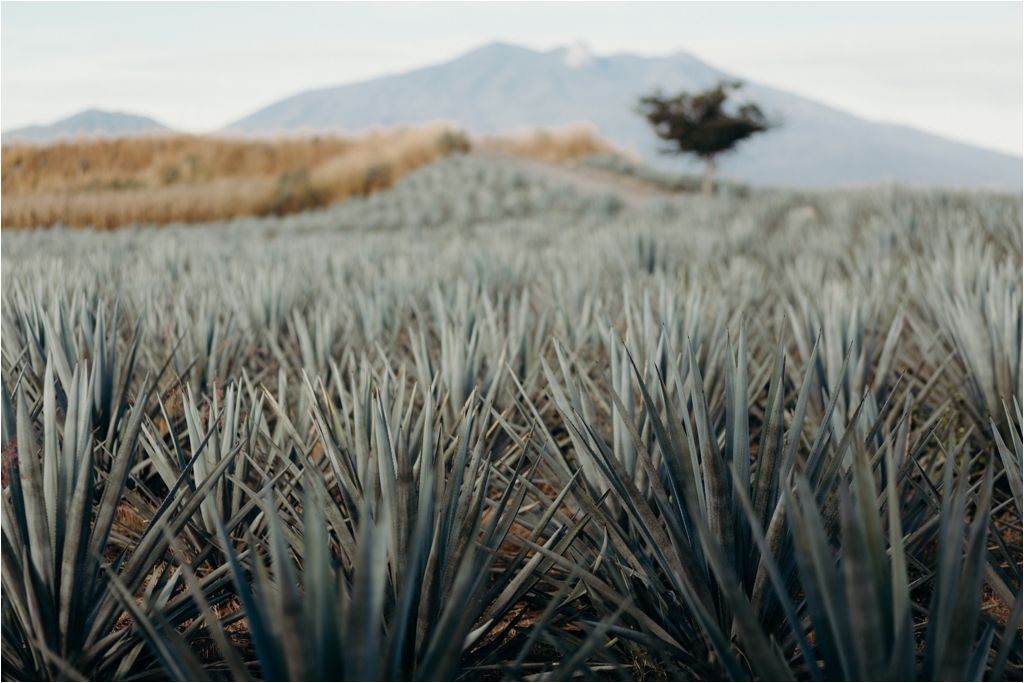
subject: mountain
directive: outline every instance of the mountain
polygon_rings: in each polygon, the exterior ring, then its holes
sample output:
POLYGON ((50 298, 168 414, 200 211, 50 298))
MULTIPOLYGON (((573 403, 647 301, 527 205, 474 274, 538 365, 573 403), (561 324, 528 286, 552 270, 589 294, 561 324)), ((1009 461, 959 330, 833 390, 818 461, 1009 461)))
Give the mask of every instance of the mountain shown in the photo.
MULTIPOLYGON (((657 154, 662 144, 634 108, 638 96, 660 88, 667 93, 703 89, 732 76, 684 53, 652 58, 629 55, 595 56, 580 45, 543 52, 496 42, 446 63, 364 82, 305 92, 279 101, 228 126, 223 132, 261 134, 289 131, 361 130, 372 126, 443 120, 458 122, 474 133, 491 133, 561 125, 584 121, 594 124, 602 136, 633 149, 650 162, 695 170, 697 164, 657 154)), ((721 160, 720 173, 725 177, 759 184, 816 187, 870 183, 885 180, 959 187, 990 187, 1019 191, 1024 183, 1022 158, 955 142, 904 126, 871 122, 781 90, 749 83, 741 91, 783 126, 742 143, 736 151, 721 160)))
POLYGON ((89 109, 47 126, 31 126, 4 132, 1 140, 5 144, 17 141, 21 142, 44 143, 51 142, 64 138, 73 138, 79 136, 125 137, 173 132, 171 129, 147 117, 117 112, 111 112, 89 109))

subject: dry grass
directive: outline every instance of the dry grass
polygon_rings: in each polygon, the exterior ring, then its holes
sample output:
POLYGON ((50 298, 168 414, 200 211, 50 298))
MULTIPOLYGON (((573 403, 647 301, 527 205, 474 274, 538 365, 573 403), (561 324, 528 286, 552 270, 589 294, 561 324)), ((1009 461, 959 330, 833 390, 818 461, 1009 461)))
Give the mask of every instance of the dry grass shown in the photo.
POLYGON ((221 178, 256 178, 315 166, 358 145, 357 141, 335 138, 324 138, 313 140, 282 139, 270 141, 250 141, 186 135, 122 139, 84 139, 39 146, 17 144, 3 147, 2 156, 2 182, 4 195, 56 192, 136 189, 202 183, 221 178))
POLYGON ((554 131, 539 129, 532 133, 506 137, 485 137, 476 142, 476 146, 481 149, 511 154, 546 162, 553 163, 575 160, 590 155, 605 154, 620 152, 609 143, 599 137, 593 128, 583 125, 577 125, 554 131))
MULTIPOLYGON (((186 135, 124 139, 97 139, 60 142, 49 146, 11 145, 2 149, 2 227, 9 228, 63 225, 107 229, 139 223, 199 222, 254 215, 282 215, 325 206, 343 199, 388 188, 404 174, 454 152, 469 151, 470 143, 466 135, 442 124, 375 131, 357 139, 330 136, 259 141, 186 135)), ((577 126, 554 132, 540 130, 532 134, 504 138, 488 136, 475 143, 478 147, 550 162, 559 162, 612 151, 612 147, 588 127, 577 126)))
POLYGON ((356 194, 364 194, 390 186, 400 176, 451 152, 466 148, 465 137, 436 124, 422 127, 373 132, 361 138, 321 137, 261 141, 193 136, 177 136, 61 142, 50 146, 11 145, 2 150, 2 227, 47 226, 57 224, 110 228, 136 223, 165 223, 215 220, 239 216, 282 214, 323 206, 356 194))

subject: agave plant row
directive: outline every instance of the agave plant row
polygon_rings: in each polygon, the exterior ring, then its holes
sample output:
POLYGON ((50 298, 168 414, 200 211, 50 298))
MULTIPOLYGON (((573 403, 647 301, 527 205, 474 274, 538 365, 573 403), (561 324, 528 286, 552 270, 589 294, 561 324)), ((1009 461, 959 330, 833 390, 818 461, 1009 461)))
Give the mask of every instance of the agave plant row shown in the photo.
POLYGON ((305 215, 99 233, 58 229, 5 233, 2 259, 3 677, 12 680, 475 680, 508 679, 1015 680, 1021 674, 1021 197, 885 188, 815 193, 762 189, 715 199, 687 195, 630 207, 469 155, 447 159, 403 178, 393 191, 305 215))

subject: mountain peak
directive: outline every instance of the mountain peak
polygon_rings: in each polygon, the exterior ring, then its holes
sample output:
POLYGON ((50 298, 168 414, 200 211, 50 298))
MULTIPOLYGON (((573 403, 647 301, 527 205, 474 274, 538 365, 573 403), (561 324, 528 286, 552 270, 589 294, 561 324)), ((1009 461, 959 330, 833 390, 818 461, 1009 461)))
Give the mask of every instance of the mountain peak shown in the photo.
MULTIPOLYGON (((701 169, 692 159, 668 159, 657 152, 665 146, 635 109, 638 96, 659 90, 670 93, 700 91, 732 76, 684 52, 658 57, 623 54, 595 57, 585 44, 576 44, 542 51, 506 43, 489 43, 450 61, 395 75, 293 95, 237 121, 224 130, 253 134, 293 130, 360 131, 371 127, 445 121, 457 122, 474 134, 488 134, 589 122, 603 136, 653 162, 696 173, 701 169)), ((1019 190, 1022 182, 1021 158, 976 148, 908 128, 872 123, 792 94, 748 82, 739 95, 757 103, 771 119, 783 122, 779 128, 739 145, 735 153, 722 157, 721 176, 745 182, 810 187, 864 184, 890 179, 911 183, 965 187, 1000 187, 1019 190)))
POLYGON ((571 45, 563 49, 563 63, 571 69, 582 68, 593 64, 595 60, 593 54, 585 43, 580 42, 571 45))
POLYGON ((150 118, 133 114, 90 108, 49 125, 35 125, 4 132, 2 138, 4 145, 13 142, 47 143, 62 139, 84 136, 125 137, 166 133, 173 132, 170 128, 150 118))

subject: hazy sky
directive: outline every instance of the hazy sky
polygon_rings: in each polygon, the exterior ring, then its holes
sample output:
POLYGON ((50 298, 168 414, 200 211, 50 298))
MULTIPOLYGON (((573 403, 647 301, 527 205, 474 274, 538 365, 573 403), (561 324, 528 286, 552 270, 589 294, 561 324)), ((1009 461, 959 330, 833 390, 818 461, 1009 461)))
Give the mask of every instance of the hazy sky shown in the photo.
POLYGON ((597 54, 631 53, 652 56, 684 51, 745 79, 797 93, 872 120, 909 124, 932 133, 1019 155, 1024 144, 1024 3, 811 3, 731 2, 585 3, 28 3, 3 1, 0 5, 0 128, 7 130, 35 123, 49 123, 91 106, 147 115, 175 128, 197 132, 212 131, 277 100, 307 89, 347 83, 442 62, 496 39, 541 50, 583 41, 597 54))

